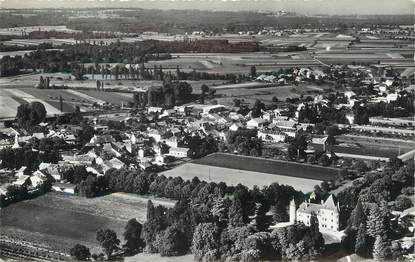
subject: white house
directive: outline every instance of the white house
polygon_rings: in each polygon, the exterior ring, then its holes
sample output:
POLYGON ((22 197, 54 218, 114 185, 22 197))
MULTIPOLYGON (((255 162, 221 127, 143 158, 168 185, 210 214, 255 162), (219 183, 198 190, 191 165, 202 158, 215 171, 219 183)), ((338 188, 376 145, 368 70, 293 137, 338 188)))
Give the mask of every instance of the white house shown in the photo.
POLYGON ((187 148, 178 147, 174 148, 172 146, 169 151, 169 155, 173 156, 177 158, 183 158, 188 157, 189 153, 189 149, 187 148))
POLYGON ((352 91, 348 91, 344 93, 345 97, 347 97, 348 101, 349 100, 357 95, 356 94, 356 93, 352 91))
POLYGON ((386 98, 388 103, 393 102, 391 101, 396 101, 398 98, 398 94, 394 93, 390 93, 392 94, 388 94, 386 98))
POLYGON ((166 156, 162 155, 156 155, 155 158, 155 162, 157 165, 161 165, 165 164, 166 160, 166 156))
POLYGON ((138 151, 138 158, 141 159, 145 157, 145 150, 142 148, 141 147, 138 151))
POLYGON ((165 142, 169 147, 178 147, 178 142, 179 144, 178 138, 175 136, 170 137, 172 138, 165 139, 164 143, 165 142))
POLYGON ((27 186, 29 183, 30 185, 30 177, 28 175, 24 175, 19 173, 16 176, 16 182, 15 180, 12 184, 20 187, 27 186))
POLYGON ((38 170, 33 173, 33 174, 30 178, 31 184, 33 188, 36 188, 40 186, 46 181, 46 176, 40 171, 38 170))
POLYGON ((148 136, 154 138, 155 141, 157 142, 161 142, 162 138, 162 136, 158 130, 156 129, 151 129, 150 131, 149 129, 148 136))
POLYGON ((222 105, 208 105, 203 108, 203 114, 215 113, 220 112, 226 110, 226 107, 222 105))
POLYGON ((148 107, 148 113, 160 113, 164 110, 163 109, 162 107, 148 107))
POLYGON ((239 130, 239 129, 243 128, 243 125, 240 123, 236 123, 232 124, 229 128, 229 130, 234 132, 239 130))
POLYGON ((263 141, 274 142, 284 142, 286 137, 286 134, 282 132, 264 131, 258 131, 257 137, 262 139, 263 141))
POLYGON ((296 215, 296 221, 304 223, 306 226, 310 226, 310 221, 312 213, 316 214, 319 222, 319 227, 320 231, 334 231, 336 232, 340 230, 339 214, 340 214, 339 204, 336 205, 332 195, 330 195, 328 199, 324 202, 322 204, 318 204, 306 202, 302 203, 297 210, 296 215))
POLYGON ((113 168, 120 169, 126 165, 120 160, 116 158, 112 158, 112 159, 108 161, 109 163, 113 168))
POLYGON ((75 189, 76 185, 67 183, 61 183, 55 182, 52 186, 52 190, 56 192, 64 193, 65 194, 74 195, 75 193, 75 189))

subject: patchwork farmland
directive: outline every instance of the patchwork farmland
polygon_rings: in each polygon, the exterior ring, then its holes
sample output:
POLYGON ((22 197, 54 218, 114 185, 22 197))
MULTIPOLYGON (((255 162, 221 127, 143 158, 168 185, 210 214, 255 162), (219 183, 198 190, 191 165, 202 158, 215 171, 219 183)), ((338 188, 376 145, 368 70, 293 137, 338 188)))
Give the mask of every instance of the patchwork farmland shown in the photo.
POLYGON ((291 162, 273 160, 219 153, 215 153, 198 160, 183 165, 163 173, 164 175, 173 177, 180 176, 185 179, 191 179, 197 176, 200 180, 219 182, 224 182, 230 185, 235 185, 240 183, 251 188, 256 185, 260 187, 268 185, 275 182, 292 186, 296 189, 306 192, 312 191, 314 186, 324 181, 335 179, 337 174, 339 173, 339 169, 333 168, 327 168, 291 162))

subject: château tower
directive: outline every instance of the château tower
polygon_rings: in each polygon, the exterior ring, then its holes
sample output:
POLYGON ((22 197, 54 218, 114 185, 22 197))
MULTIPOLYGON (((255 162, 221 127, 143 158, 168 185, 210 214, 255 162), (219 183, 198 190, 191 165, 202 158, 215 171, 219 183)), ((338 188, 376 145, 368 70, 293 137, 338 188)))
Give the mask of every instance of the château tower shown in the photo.
POLYGON ((290 223, 293 224, 295 223, 297 219, 296 218, 296 205, 294 199, 292 199, 290 203, 289 211, 289 215, 290 223))

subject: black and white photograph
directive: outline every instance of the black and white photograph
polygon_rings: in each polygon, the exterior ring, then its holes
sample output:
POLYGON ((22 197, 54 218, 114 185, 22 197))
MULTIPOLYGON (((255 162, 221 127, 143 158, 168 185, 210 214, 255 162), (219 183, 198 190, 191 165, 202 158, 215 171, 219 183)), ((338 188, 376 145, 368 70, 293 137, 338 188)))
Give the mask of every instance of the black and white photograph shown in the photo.
POLYGON ((415 0, 0 0, 0 262, 64 261, 163 262, 340 262, 415 261, 415 200, 414 190, 415 129, 415 0))

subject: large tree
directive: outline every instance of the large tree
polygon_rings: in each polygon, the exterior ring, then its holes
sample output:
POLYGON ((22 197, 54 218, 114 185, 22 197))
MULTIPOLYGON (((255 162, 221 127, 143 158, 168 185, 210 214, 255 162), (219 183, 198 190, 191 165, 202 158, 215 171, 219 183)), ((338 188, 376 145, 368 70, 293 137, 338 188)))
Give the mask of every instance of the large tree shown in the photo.
POLYGON ((197 226, 193 235, 193 238, 191 250, 194 255, 196 260, 202 261, 213 261, 217 260, 219 255, 218 250, 220 246, 219 241, 219 228, 215 224, 211 223, 202 223, 197 226))
POLYGON ((244 217, 243 208, 240 200, 236 199, 234 199, 229 209, 229 213, 228 215, 229 219, 229 223, 231 226, 238 227, 243 226, 245 225, 244 221, 244 217))
POLYGON ((356 254, 362 257, 367 257, 369 254, 370 249, 370 245, 366 231, 366 224, 364 223, 362 223, 358 229, 355 244, 355 248, 354 250, 356 254))
POLYGON ((350 217, 348 221, 348 226, 350 226, 356 229, 358 229, 362 223, 366 222, 366 218, 361 201, 358 201, 356 206, 352 212, 350 217))
POLYGON ((180 225, 175 223, 167 228, 167 229, 159 234, 157 238, 157 248, 161 256, 178 256, 183 255, 187 252, 188 248, 185 239, 184 227, 180 225))
POLYGON ((75 246, 70 249, 70 254, 72 258, 78 261, 85 261, 90 259, 91 255, 89 248, 88 248, 85 246, 80 244, 76 244, 75 246))
POLYGON ((143 237, 145 241, 146 245, 146 250, 151 253, 157 252, 157 249, 154 244, 158 234, 167 228, 168 224, 166 214, 168 210, 160 205, 155 208, 151 200, 149 200, 147 206, 147 220, 144 224, 143 229, 143 237))
POLYGON ((204 104, 206 94, 209 93, 209 87, 206 85, 202 85, 201 88, 201 103, 204 104))
POLYGON ((135 219, 130 219, 127 223, 124 233, 124 238, 126 242, 124 246, 129 253, 133 253, 141 250, 144 244, 142 239, 141 238, 142 225, 135 219))
POLYGON ((378 204, 373 204, 370 209, 369 211, 369 215, 367 221, 367 234, 373 238, 375 238, 379 235, 386 236, 389 232, 389 213, 385 205, 385 203, 382 203, 381 206, 376 205, 378 204))
POLYGON ((93 127, 87 124, 83 124, 81 125, 82 129, 78 130, 77 133, 77 140, 83 145, 89 142, 94 135, 95 133, 95 131, 93 127))
POLYGON ((373 258, 379 261, 388 259, 391 255, 391 244, 389 240, 384 236, 378 235, 376 238, 373 249, 373 258))
POLYGON ((96 238, 98 242, 102 247, 108 258, 113 254, 113 252, 119 249, 120 240, 118 239, 116 233, 112 230, 108 229, 102 230, 104 229, 100 229, 97 233, 96 238))
POLYGON ((38 102, 34 101, 36 102, 32 102, 29 104, 27 103, 19 105, 16 116, 19 126, 26 129, 34 126, 45 120, 47 112, 44 105, 42 103, 38 102))

